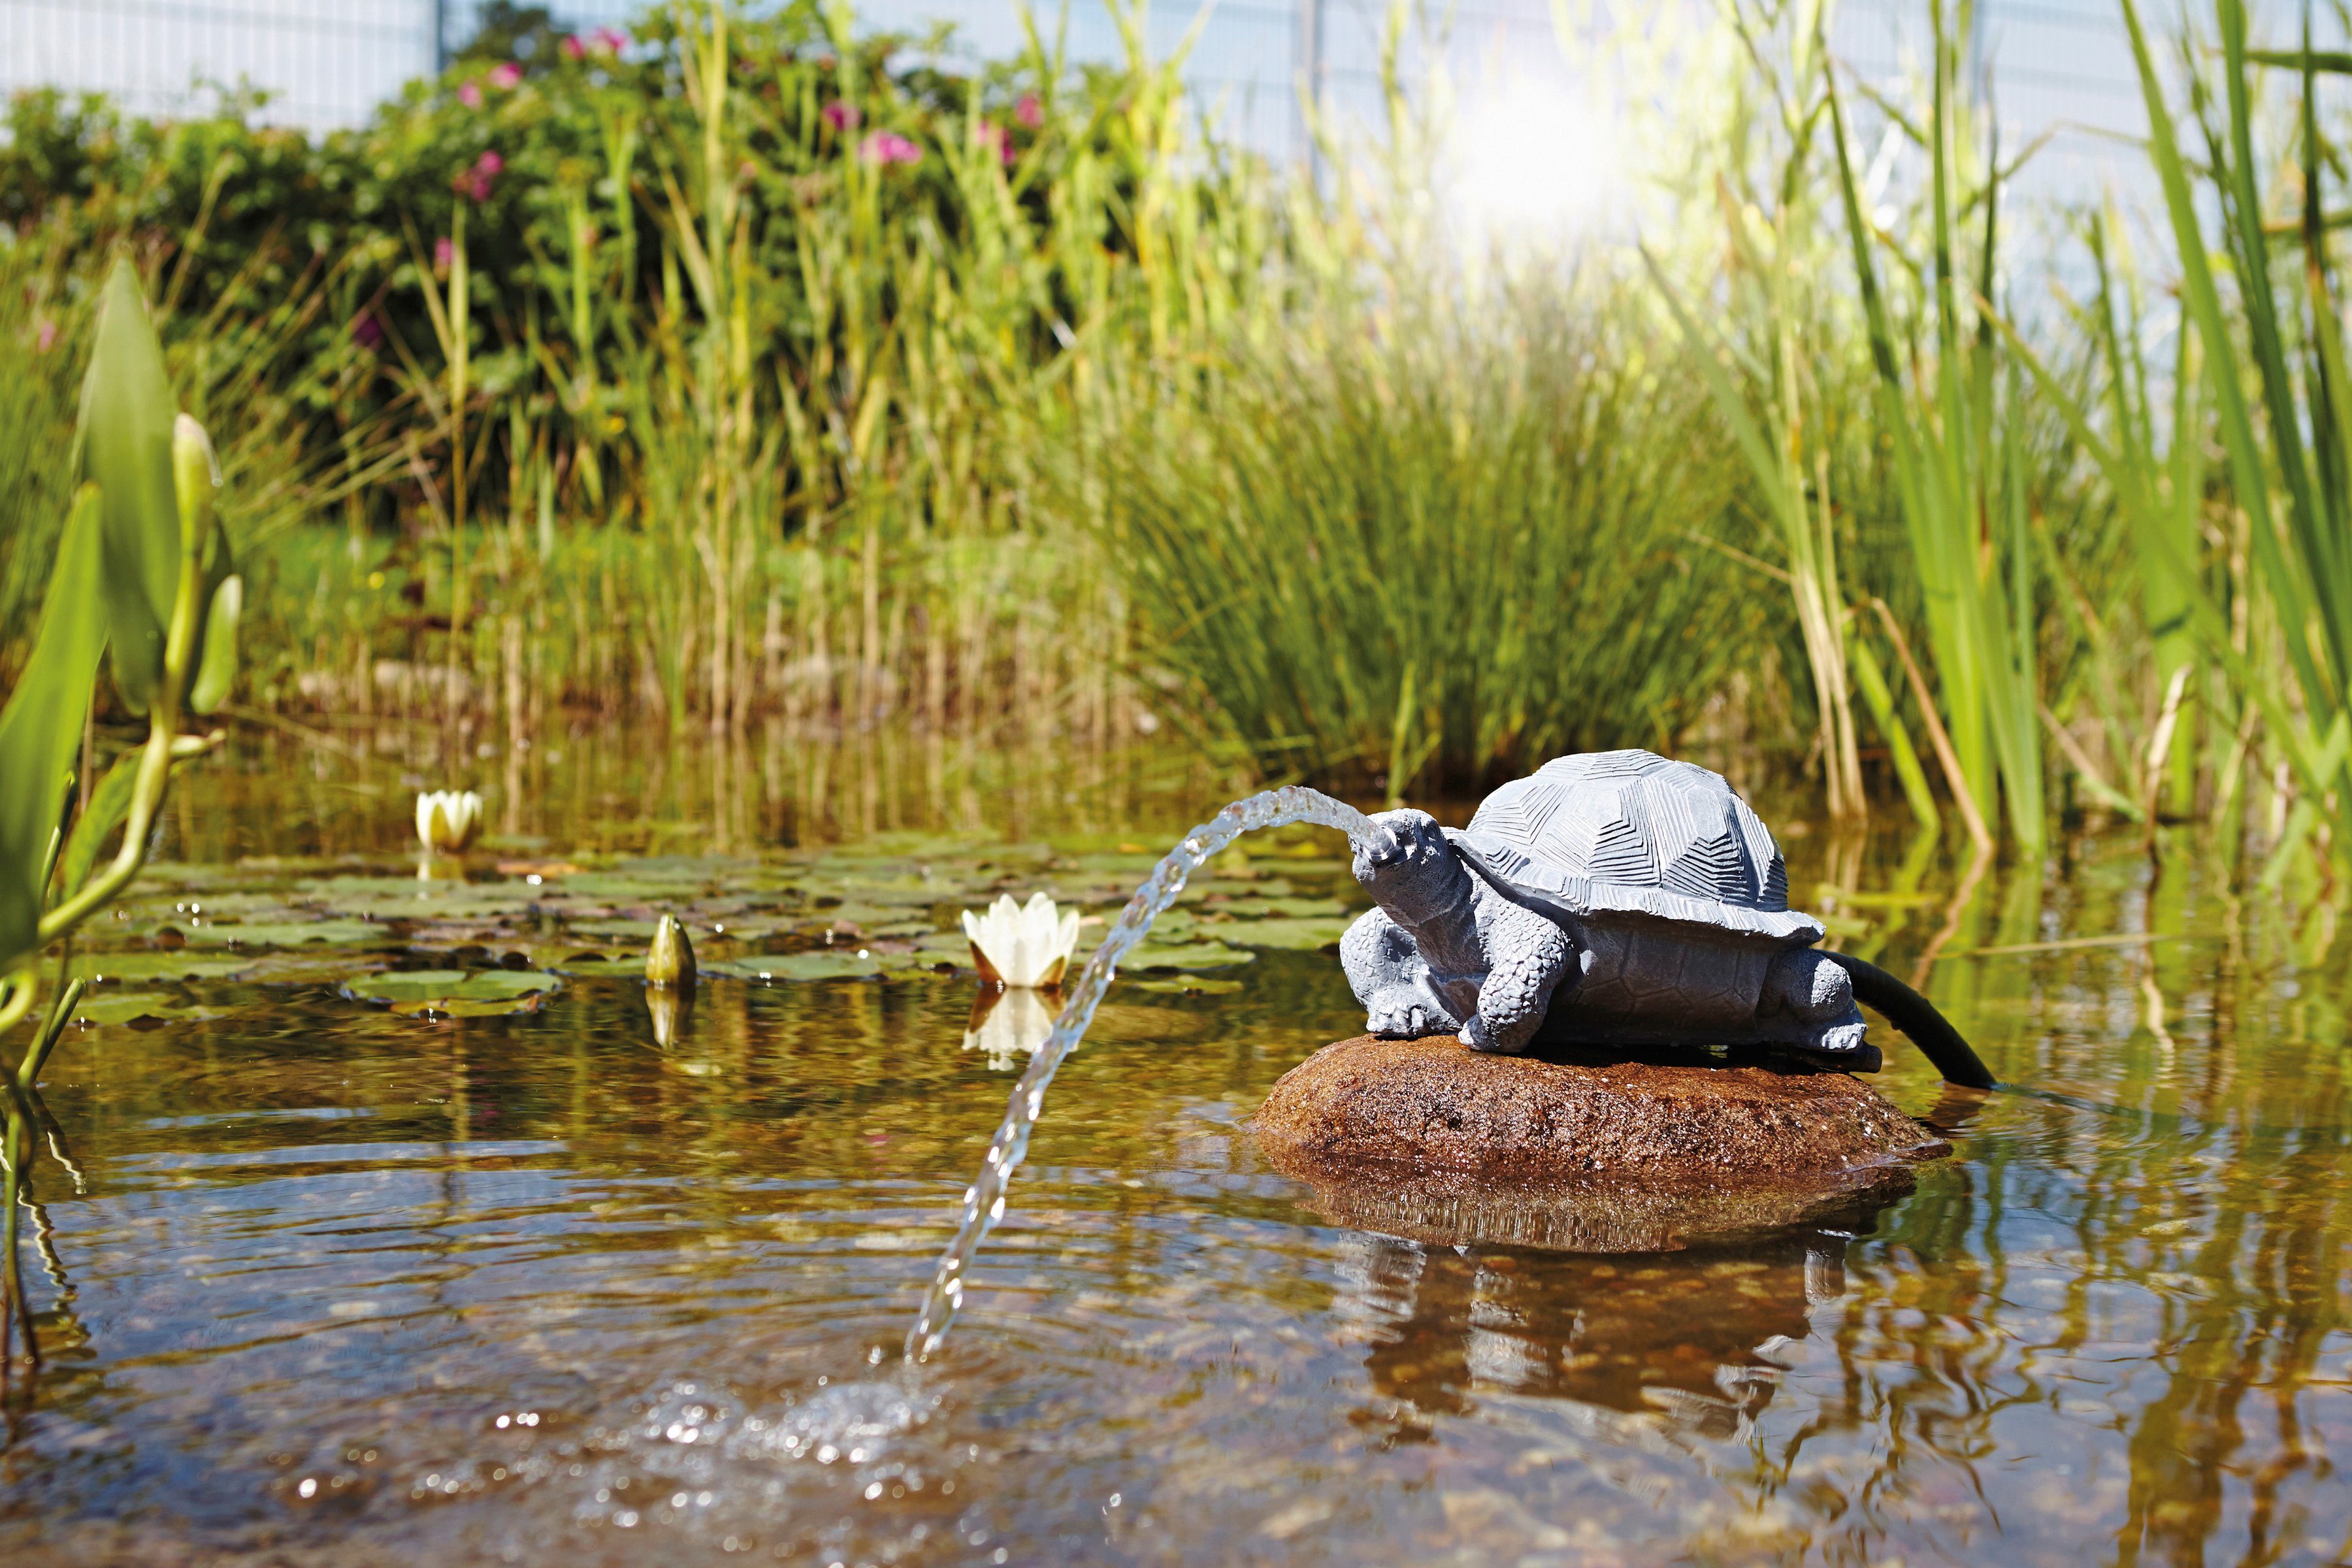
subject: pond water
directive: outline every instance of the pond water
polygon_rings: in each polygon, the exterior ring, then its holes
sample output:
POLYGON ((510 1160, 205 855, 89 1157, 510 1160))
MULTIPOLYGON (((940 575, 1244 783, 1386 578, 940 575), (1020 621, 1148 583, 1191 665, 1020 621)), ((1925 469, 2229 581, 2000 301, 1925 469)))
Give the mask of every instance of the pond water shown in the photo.
POLYGON ((1662 1255, 1597 1257, 1413 1243, 1338 1226, 1255 1153, 1246 1119, 1281 1072, 1361 1025, 1328 942, 1356 903, 1332 834, 1254 843, 1194 886, 1066 1068, 945 1349, 911 1372, 896 1355, 1019 1064, 1017 1019, 975 1014, 954 912, 999 890, 1045 887, 1108 915, 1173 837, 1232 792, 1182 761, 983 753, 912 742, 694 752, 616 746, 509 773, 467 879, 420 880, 405 847, 411 763, 363 745, 268 752, 209 771, 180 797, 160 865, 81 963, 105 976, 44 1079, 62 1163, 40 1163, 28 1274, 47 1357, 0 1446, 0 1559, 11 1563, 2343 1563, 2352 1549, 2352 1143, 2340 959, 2326 926, 2179 840, 2073 839, 2052 864, 1974 877, 1896 834, 1835 842, 1767 796, 1801 904, 1830 916, 1840 945, 1924 980, 2011 1090, 1951 1093, 1893 1036, 1879 1088, 1958 1148, 1870 1225, 1662 1255), (659 1028, 629 967, 660 910, 686 915, 716 976, 659 1028))

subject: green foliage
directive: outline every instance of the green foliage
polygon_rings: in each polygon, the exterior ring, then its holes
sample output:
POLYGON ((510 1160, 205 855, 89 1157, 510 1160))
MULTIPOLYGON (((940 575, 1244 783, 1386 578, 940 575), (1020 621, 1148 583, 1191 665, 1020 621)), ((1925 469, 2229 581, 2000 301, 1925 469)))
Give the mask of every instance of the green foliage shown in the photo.
POLYGON ((127 260, 118 260, 110 273, 98 319, 98 336, 83 391, 79 441, 84 479, 102 489, 102 538, 113 668, 117 689, 133 712, 144 712, 163 672, 165 640, 176 598, 182 552, 172 448, 176 407, 137 278, 127 260))
POLYGON ((1632 741, 1665 744, 1717 689, 1759 620, 1723 557, 1690 548, 1686 521, 1723 508, 1731 478, 1725 463, 1696 456, 1722 446, 1700 387, 1654 366, 1621 334, 1632 318, 1612 283, 1529 283, 1484 295, 1451 295, 1449 279, 1381 322, 1340 310, 1202 378, 1147 385, 1093 442, 1096 468, 1085 477, 1146 645, 1185 681, 1171 710, 1202 712, 1213 739, 1237 742, 1261 772, 1382 779, 1390 791, 1459 789, 1562 752, 1632 741))
POLYGON ((92 686, 107 638, 101 494, 94 484, 84 488, 66 526, 33 654, 0 712, 0 973, 36 946, 46 881, 83 734, 92 686))

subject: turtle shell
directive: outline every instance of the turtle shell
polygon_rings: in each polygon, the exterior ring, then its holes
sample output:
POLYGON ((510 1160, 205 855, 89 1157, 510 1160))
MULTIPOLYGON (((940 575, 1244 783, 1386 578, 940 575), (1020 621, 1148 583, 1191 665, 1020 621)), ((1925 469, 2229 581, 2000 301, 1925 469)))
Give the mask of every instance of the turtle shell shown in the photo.
POLYGON ((1523 901, 1587 920, 1618 917, 1710 927, 1727 936, 1774 946, 1801 946, 1822 940, 1825 929, 1811 917, 1788 909, 1787 868, 1769 831, 1722 777, 1710 770, 1636 749, 1560 757, 1489 795, 1466 828, 1448 836, 1496 884, 1523 901))

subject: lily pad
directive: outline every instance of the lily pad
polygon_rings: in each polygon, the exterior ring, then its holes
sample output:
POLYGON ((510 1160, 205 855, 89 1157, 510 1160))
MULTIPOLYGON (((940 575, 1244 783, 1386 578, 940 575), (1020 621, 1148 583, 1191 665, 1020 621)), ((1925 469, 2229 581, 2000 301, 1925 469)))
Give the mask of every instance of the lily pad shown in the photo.
POLYGON ((1130 952, 1120 967, 1137 971, 1160 970, 1185 971, 1229 966, 1255 962, 1255 953, 1212 941, 1179 945, 1161 945, 1149 942, 1130 952))
POLYGON ((545 972, 493 970, 472 973, 447 970, 386 973, 352 977, 341 988, 346 996, 405 1013, 428 1011, 454 1016, 488 1016, 536 1009, 541 997, 561 986, 561 977, 545 972))
POLYGON ((349 946, 394 941, 381 924, 352 919, 331 919, 320 921, 278 921, 215 925, 209 922, 181 927, 189 947, 290 948, 312 944, 349 946))
POLYGON ((702 973, 707 975, 772 982, 804 982, 871 978, 913 966, 910 955, 869 952, 862 958, 855 950, 786 954, 761 954, 703 964, 702 973))
POLYGON ((1132 982, 1135 988, 1149 992, 1181 994, 1228 994, 1244 989, 1243 982, 1232 979, 1204 976, 1148 978, 1132 982))
POLYGON ((1216 936, 1223 942, 1243 946, 1297 951, 1318 951, 1336 948, 1350 921, 1343 918, 1303 918, 1228 921, 1214 927, 1216 936))
POLYGON ((646 956, 644 952, 593 953, 582 952, 554 960, 549 966, 562 974, 580 978, 645 978, 646 956))
POLYGON ((75 1009, 75 1023, 87 1025, 117 1026, 150 1020, 160 1022, 198 1021, 227 1016, 233 1009, 206 1005, 173 993, 152 991, 122 991, 102 988, 86 993, 75 1009))
POLYGON ((150 951, 144 952, 88 953, 77 961, 77 968, 97 982, 122 980, 149 981, 163 979, 219 979, 239 974, 254 962, 250 957, 178 951, 150 951))

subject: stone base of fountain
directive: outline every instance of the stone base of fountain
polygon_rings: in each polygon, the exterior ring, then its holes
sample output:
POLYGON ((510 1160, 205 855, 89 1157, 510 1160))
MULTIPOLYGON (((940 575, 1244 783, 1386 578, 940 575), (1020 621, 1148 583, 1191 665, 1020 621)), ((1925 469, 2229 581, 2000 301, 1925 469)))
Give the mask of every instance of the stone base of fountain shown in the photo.
POLYGON ((1811 1225, 1853 1228, 1915 1185, 1911 1164, 1951 1152, 1935 1133, 1846 1073, 1758 1065, 1707 1066, 1658 1053, 1644 1060, 1559 1048, 1520 1058, 1473 1053, 1450 1037, 1400 1042, 1363 1037, 1328 1046, 1279 1080, 1253 1121, 1258 1142, 1276 1169, 1312 1185, 1324 1210, 1339 1222, 1433 1242, 1527 1245, 1581 1251, 1651 1251, 1811 1225))

